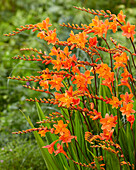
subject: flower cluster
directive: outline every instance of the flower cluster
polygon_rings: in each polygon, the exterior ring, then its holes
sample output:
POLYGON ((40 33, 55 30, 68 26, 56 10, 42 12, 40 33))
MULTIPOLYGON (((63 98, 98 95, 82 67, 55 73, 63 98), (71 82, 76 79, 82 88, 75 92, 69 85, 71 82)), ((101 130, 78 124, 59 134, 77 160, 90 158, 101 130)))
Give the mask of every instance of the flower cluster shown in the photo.
POLYGON ((136 94, 135 90, 136 84, 133 71, 136 68, 134 58, 136 55, 136 50, 134 44, 135 26, 126 21, 126 17, 121 10, 117 16, 108 10, 104 11, 85 9, 74 7, 80 10, 85 11, 95 16, 92 22, 87 25, 62 24, 62 25, 80 31, 77 33, 71 32, 67 41, 60 41, 57 37, 56 29, 52 30, 51 29, 52 24, 49 24, 49 18, 35 25, 27 25, 12 34, 6 36, 11 36, 17 34, 25 30, 31 29, 38 32, 37 36, 53 46, 52 47, 49 53, 43 52, 32 48, 22 49, 38 53, 37 56, 31 56, 16 57, 14 58, 29 61, 38 61, 45 65, 47 69, 38 72, 39 76, 15 77, 8 77, 11 79, 26 81, 28 85, 23 86, 36 91, 47 93, 49 98, 37 99, 29 99, 27 100, 56 105, 61 109, 61 113, 57 112, 45 117, 46 119, 39 122, 41 124, 47 123, 48 126, 26 130, 18 133, 26 133, 36 131, 43 137, 48 137, 47 131, 58 137, 48 145, 42 147, 47 148, 50 154, 55 153, 55 155, 62 152, 67 158, 67 167, 72 167, 69 161, 73 161, 77 166, 90 167, 95 169, 99 164, 101 168, 106 167, 106 156, 108 151, 116 155, 120 166, 134 164, 136 167, 136 160, 135 145, 135 118, 133 104, 135 102, 136 94), (122 35, 129 39, 133 49, 134 53, 126 47, 119 44, 111 38, 112 49, 107 40, 107 35, 109 31, 115 33, 118 31, 118 27, 122 31, 122 35), (87 61, 85 60, 81 61, 79 56, 75 52, 77 47, 87 55, 87 61), (101 38, 107 47, 100 47, 97 37, 101 38), (29 81, 33 81, 39 84, 37 88, 29 86, 29 81), (88 153, 88 142, 91 144, 92 150, 88 153), (98 16, 103 16, 105 20, 100 20, 98 16), (129 149, 129 153, 126 153, 126 144, 129 149), (99 144, 94 146, 93 140, 99 144), (106 63, 106 60, 107 57, 110 62, 106 63), (101 159, 99 159, 100 154, 103 154, 101 159), (129 141, 130 136, 134 138, 129 141), (99 148, 106 150, 103 152, 99 148), (127 162, 131 160, 131 164, 127 162))

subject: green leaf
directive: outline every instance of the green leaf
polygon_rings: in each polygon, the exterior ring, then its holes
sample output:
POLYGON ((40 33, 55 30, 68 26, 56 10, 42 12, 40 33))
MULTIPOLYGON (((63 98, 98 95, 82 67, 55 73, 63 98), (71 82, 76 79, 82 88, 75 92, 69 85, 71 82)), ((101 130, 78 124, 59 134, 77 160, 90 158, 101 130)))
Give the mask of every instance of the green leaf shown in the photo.
MULTIPOLYGON (((48 169, 52 170, 57 169, 55 170, 59 170, 59 165, 57 165, 57 163, 51 154, 50 155, 47 149, 42 149, 43 146, 45 146, 45 144, 42 139, 38 133, 39 132, 33 132, 36 140, 41 152, 46 165, 48 169)), ((30 124, 31 128, 35 128, 34 127, 29 117, 25 117, 27 116, 21 111, 21 112, 24 116, 28 122, 30 124)))
POLYGON ((119 170, 120 170, 120 164, 117 156, 113 153, 106 151, 106 160, 105 158, 106 162, 105 160, 106 169, 112 170, 116 170, 114 169, 119 170))

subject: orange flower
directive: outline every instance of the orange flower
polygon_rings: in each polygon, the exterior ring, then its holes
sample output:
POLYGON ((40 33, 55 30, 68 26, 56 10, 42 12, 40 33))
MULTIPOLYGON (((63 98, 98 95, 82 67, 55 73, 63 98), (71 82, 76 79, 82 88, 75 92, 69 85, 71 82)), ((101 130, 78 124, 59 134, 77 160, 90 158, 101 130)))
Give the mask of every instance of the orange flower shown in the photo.
POLYGON ((50 131, 47 129, 47 126, 44 130, 40 130, 38 133, 42 136, 40 137, 44 136, 45 138, 45 134, 50 131))
POLYGON ((119 22, 123 22, 125 25, 125 21, 126 15, 123 15, 123 11, 121 10, 119 14, 118 13, 117 18, 119 22))
POLYGON ((94 35, 98 35, 99 37, 103 37, 103 34, 105 34, 105 38, 106 37, 109 25, 109 21, 107 19, 103 22, 102 20, 99 20, 98 16, 94 16, 96 17, 93 19, 92 18, 92 23, 89 24, 90 27, 92 27, 93 25, 92 32, 94 32, 94 35))
POLYGON ((128 37, 126 38, 130 38, 131 37, 133 41, 134 37, 133 36, 135 33, 134 29, 135 31, 135 25, 130 25, 129 21, 128 23, 127 21, 127 25, 122 26, 121 28, 123 31, 122 35, 128 37))
POLYGON ((67 154, 66 153, 63 149, 63 146, 58 143, 57 146, 57 150, 55 152, 55 157, 58 153, 62 153, 68 158, 67 154))
POLYGON ((74 136, 71 135, 69 130, 67 129, 65 129, 64 133, 58 138, 63 141, 61 142, 64 143, 70 143, 71 141, 71 139, 75 138, 76 139, 78 137, 74 136))
POLYGON ((88 69, 84 74, 82 73, 78 74, 80 75, 75 75, 75 80, 71 83, 78 85, 76 86, 80 89, 79 90, 85 91, 87 88, 87 84, 91 84, 91 79, 95 78, 93 77, 95 76, 90 76, 90 72, 88 69))
POLYGON ((114 78, 114 72, 109 71, 112 69, 106 64, 102 63, 100 64, 98 64, 95 70, 97 71, 95 72, 99 74, 98 78, 99 78, 101 77, 105 79, 102 81, 102 85, 104 85, 108 87, 109 87, 109 88, 112 94, 112 86, 111 85, 113 84, 114 78))
POLYGON ((64 106, 71 107, 69 106, 73 104, 74 106, 79 104, 80 103, 80 99, 76 97, 76 93, 78 92, 74 91, 76 92, 73 92, 73 88, 74 87, 70 86, 68 91, 65 92, 67 93, 61 94, 60 94, 56 92, 53 94, 55 94, 55 98, 60 101, 60 104, 57 106, 61 107, 59 106, 64 106))
POLYGON ((123 85, 127 86, 130 90, 131 94, 132 92, 131 87, 129 83, 128 84, 128 80, 129 76, 132 80, 132 75, 128 72, 126 68, 124 68, 124 73, 123 73, 120 75, 124 78, 121 79, 121 84, 117 85, 119 86, 123 85))
POLYGON ((117 29, 117 22, 115 18, 113 21, 114 22, 109 22, 109 29, 112 29, 113 33, 116 33, 117 29))
POLYGON ((133 94, 132 93, 130 94, 129 95, 127 91, 124 96, 122 93, 120 96, 122 98, 122 102, 126 103, 127 105, 129 102, 133 102, 135 101, 131 100, 133 98, 133 94))
POLYGON ((63 76, 59 75, 53 75, 52 78, 51 82, 50 80, 49 83, 51 85, 51 89, 56 88, 57 92, 58 91, 62 88, 60 87, 64 87, 64 85, 62 84, 63 78, 64 80, 63 76))
POLYGON ((110 117, 108 113, 107 112, 104 119, 103 117, 100 121, 100 122, 102 125, 101 129, 107 129, 109 132, 111 129, 111 128, 116 126, 117 122, 116 123, 117 117, 117 116, 110 115, 110 117))
POLYGON ((116 62, 113 64, 115 65, 114 69, 121 67, 125 67, 124 63, 125 64, 127 65, 127 62, 129 58, 129 55, 128 57, 126 52, 122 52, 122 53, 120 56, 119 53, 115 54, 113 57, 113 58, 116 62))
POLYGON ((97 39, 97 37, 92 37, 94 38, 90 38, 89 41, 89 48, 93 47, 91 46, 96 46, 98 42, 97 39))
POLYGON ((39 82, 40 86, 43 86, 45 90, 46 88, 48 91, 49 86, 48 85, 48 81, 42 80, 39 82))
POLYGON ((113 129, 110 131, 109 132, 106 128, 105 130, 104 128, 103 133, 100 133, 101 139, 104 140, 112 140, 112 135, 114 131, 114 129, 113 129))
POLYGON ((87 39, 88 35, 87 37, 86 32, 83 31, 82 34, 80 31, 79 34, 75 34, 75 36, 73 31, 71 31, 70 38, 67 39, 67 42, 74 43, 75 43, 83 48, 85 47, 85 43, 88 41, 87 39))
POLYGON ((43 23, 38 23, 37 26, 38 27, 41 29, 47 30, 48 32, 48 27, 52 26, 52 24, 49 24, 49 18, 46 18, 46 19, 41 22, 43 23))
POLYGON ((131 130, 133 125, 133 124, 135 120, 135 119, 134 115, 128 115, 127 117, 127 121, 129 121, 131 125, 131 130))
POLYGON ((37 36, 38 37, 40 37, 40 39, 44 39, 46 35, 45 36, 45 31, 42 31, 38 33, 37 36))
POLYGON ((65 131, 65 130, 67 126, 67 124, 65 124, 64 125, 63 120, 59 120, 58 123, 58 125, 54 124, 53 126, 56 128, 55 133, 56 134, 60 133, 64 131, 65 131))
POLYGON ((97 112, 97 110, 93 109, 93 114, 94 116, 91 115, 90 118, 92 118, 92 120, 96 120, 100 118, 101 119, 102 118, 101 113, 102 112, 97 112))
POLYGON ((56 29, 52 30, 51 30, 47 32, 47 36, 43 39, 48 42, 49 45, 50 43, 54 45, 56 42, 57 41, 60 39, 56 38, 57 37, 56 30, 56 29))
POLYGON ((54 151, 54 147, 55 143, 59 140, 57 140, 53 142, 49 145, 44 146, 41 148, 48 148, 48 151, 51 155, 54 151))
POLYGON ((101 78, 106 78, 107 77, 109 72, 110 72, 111 68, 106 64, 102 63, 100 64, 98 64, 96 68, 96 73, 100 74, 99 75, 98 78, 103 77, 101 78))
POLYGON ((119 101, 120 100, 116 97, 112 96, 112 100, 110 100, 109 104, 113 105, 112 106, 113 109, 115 106, 116 110, 122 103, 123 102, 119 101))
POLYGON ((123 105, 124 106, 120 108, 120 110, 122 113, 122 115, 130 115, 131 113, 135 113, 135 110, 131 109, 133 108, 133 104, 132 103, 126 104, 124 101, 123 105))

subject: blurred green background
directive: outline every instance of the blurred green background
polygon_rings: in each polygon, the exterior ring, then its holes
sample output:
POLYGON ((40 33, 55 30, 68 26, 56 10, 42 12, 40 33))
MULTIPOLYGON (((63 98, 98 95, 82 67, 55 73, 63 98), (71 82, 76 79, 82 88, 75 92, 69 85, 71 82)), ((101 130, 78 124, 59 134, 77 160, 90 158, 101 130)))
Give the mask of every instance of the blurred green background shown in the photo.
MULTIPOLYGON (((5 170, 28 169, 26 170, 35 169, 42 170, 46 169, 44 162, 38 148, 32 135, 14 135, 10 134, 14 131, 17 131, 29 128, 29 126, 25 119, 19 110, 23 111, 27 116, 29 116, 34 124, 38 120, 36 108, 34 103, 25 102, 27 98, 42 97, 43 95, 39 93, 23 88, 22 84, 25 84, 26 82, 22 83, 17 81, 9 80, 6 78, 9 76, 25 76, 36 75, 36 72, 44 68, 45 67, 38 62, 29 62, 14 60, 11 58, 18 55, 22 55, 25 53, 20 51, 20 47, 21 48, 31 47, 44 50, 48 52, 49 48, 46 43, 40 40, 36 36, 36 34, 31 31, 27 31, 15 36, 11 37, 6 37, 2 35, 11 32, 21 25, 30 24, 35 24, 42 21, 47 17, 49 17, 50 21, 57 30, 58 35, 61 40, 66 40, 70 32, 70 29, 61 27, 58 25, 64 22, 65 23, 75 23, 79 24, 84 23, 88 24, 93 17, 87 13, 79 11, 73 8, 73 6, 83 7, 93 9, 101 9, 105 10, 108 9, 116 14, 122 9, 127 16, 127 20, 132 24, 136 24, 136 0, 90 0, 29 0, 1 0, 0 3, 0 169, 5 170)), ((47 114, 51 113, 51 111, 57 109, 52 107, 49 105, 41 105, 44 112, 47 114)), ((125 42, 117 33, 113 36, 121 41, 125 42)))

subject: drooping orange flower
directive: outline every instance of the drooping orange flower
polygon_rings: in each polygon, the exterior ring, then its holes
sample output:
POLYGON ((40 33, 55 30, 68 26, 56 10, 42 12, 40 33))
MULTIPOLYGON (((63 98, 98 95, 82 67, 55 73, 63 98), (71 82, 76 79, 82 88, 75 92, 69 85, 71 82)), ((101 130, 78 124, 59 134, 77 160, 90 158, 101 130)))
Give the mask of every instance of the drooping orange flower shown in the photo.
POLYGON ((133 114, 127 116, 127 121, 129 121, 131 125, 131 130, 133 125, 133 124, 135 120, 135 118, 133 114))
POLYGON ((106 113, 105 118, 100 119, 100 122, 102 125, 101 129, 107 129, 109 132, 111 129, 111 128, 116 126, 117 122, 116 123, 117 117, 117 116, 110 115, 110 117, 108 113, 106 113))
POLYGON ((122 103, 123 102, 119 101, 120 100, 116 97, 112 96, 112 98, 109 103, 110 105, 111 103, 113 109, 115 106, 116 110, 122 103))
POLYGON ((68 159, 68 157, 66 153, 63 149, 63 146, 58 143, 57 146, 57 150, 55 152, 54 150, 55 156, 59 153, 63 153, 68 159))
POLYGON ((121 28, 123 32, 122 35, 128 37, 126 38, 130 38, 131 37, 133 41, 134 37, 133 35, 135 34, 135 33, 134 29, 135 31, 135 25, 130 25, 129 21, 128 23, 127 21, 127 25, 122 26, 121 28))
POLYGON ((41 148, 48 148, 48 151, 51 155, 54 151, 54 147, 55 143, 59 140, 57 140, 53 142, 49 145, 44 146, 41 148))
POLYGON ((120 86, 124 85, 127 86, 129 88, 131 93, 132 93, 132 90, 130 85, 128 81, 129 76, 132 80, 132 75, 128 72, 126 68, 124 68, 124 73, 123 73, 120 75, 124 78, 121 79, 121 84, 117 85, 120 86))

